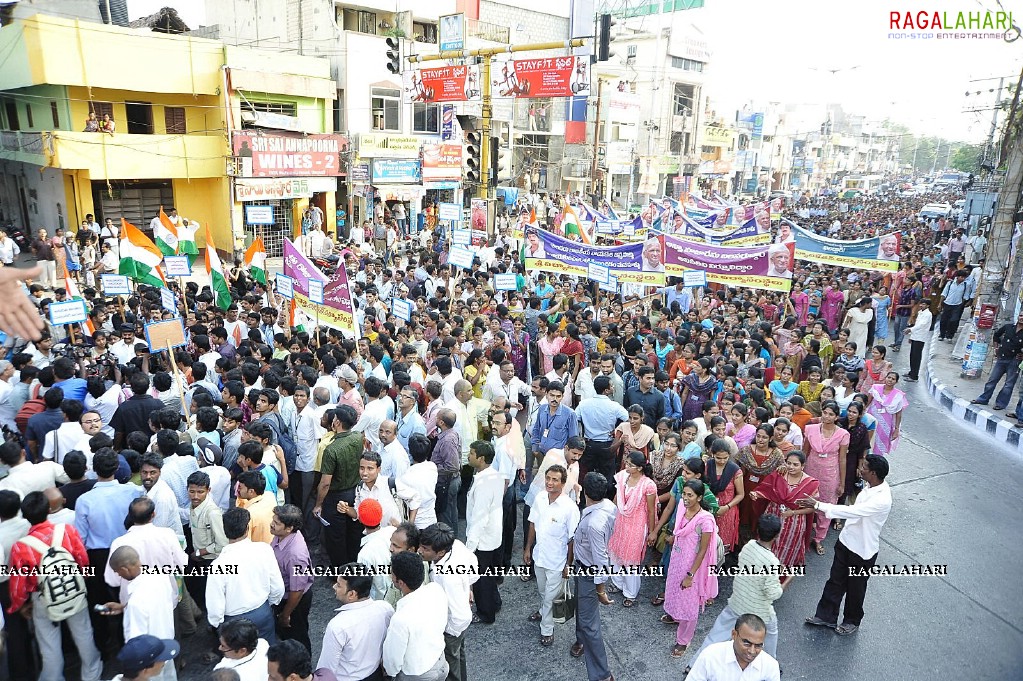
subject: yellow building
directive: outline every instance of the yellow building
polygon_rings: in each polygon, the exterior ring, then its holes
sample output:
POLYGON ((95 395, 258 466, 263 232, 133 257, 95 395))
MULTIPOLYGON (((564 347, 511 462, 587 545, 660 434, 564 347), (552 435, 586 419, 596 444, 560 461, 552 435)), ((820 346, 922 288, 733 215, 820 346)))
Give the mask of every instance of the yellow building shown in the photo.
POLYGON ((121 216, 146 231, 161 206, 175 207, 180 215, 210 226, 220 250, 241 249, 247 235, 260 234, 279 247, 280 237, 298 228, 302 211, 313 198, 326 215, 332 215, 345 138, 330 134, 336 89, 327 60, 229 46, 217 41, 38 15, 0 29, 0 220, 32 229, 76 228, 89 214, 119 223, 121 216), (247 224, 245 204, 270 206, 272 225, 247 224), (87 131, 91 113, 113 118, 115 132, 87 131), (252 158, 235 153, 244 138, 259 150, 252 158))

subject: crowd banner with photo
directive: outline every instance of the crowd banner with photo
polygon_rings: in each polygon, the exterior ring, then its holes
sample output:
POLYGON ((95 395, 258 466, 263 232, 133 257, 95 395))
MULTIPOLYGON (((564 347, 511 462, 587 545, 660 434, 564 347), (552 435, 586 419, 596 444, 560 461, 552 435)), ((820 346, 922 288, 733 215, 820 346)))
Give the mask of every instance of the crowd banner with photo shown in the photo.
POLYGON ((771 237, 770 233, 762 232, 756 220, 750 219, 743 226, 726 230, 709 230, 693 222, 687 214, 674 213, 674 224, 668 227, 665 232, 687 240, 707 243, 715 245, 736 246, 766 244, 770 243, 771 237))
POLYGON ((663 245, 660 237, 649 238, 646 242, 612 246, 593 246, 569 240, 542 230, 529 230, 526 235, 526 242, 524 246, 524 259, 527 270, 533 269, 560 274, 566 274, 583 277, 588 276, 590 263, 606 266, 610 275, 616 276, 620 282, 650 285, 664 285, 663 245))
POLYGON ((589 56, 562 56, 533 59, 511 60, 493 64, 491 72, 494 97, 531 98, 589 96, 590 90, 589 56))
POLYGON ((412 69, 403 73, 403 89, 406 101, 429 103, 470 101, 468 102, 479 102, 481 98, 479 67, 475 65, 459 65, 435 68, 412 69))
POLYGON ((785 220, 784 224, 791 225, 795 238, 795 258, 806 261, 865 270, 884 272, 895 272, 899 269, 901 248, 901 233, 895 232, 878 237, 848 241, 837 240, 819 236, 785 220))
POLYGON ((703 270, 706 274, 706 282, 788 292, 791 286, 792 272, 791 266, 792 246, 782 244, 741 247, 698 244, 673 236, 664 237, 665 249, 665 273, 670 276, 684 276, 686 270, 703 270))
POLYGON ((293 300, 296 306, 303 314, 311 319, 319 319, 320 324, 335 328, 351 336, 358 336, 355 326, 355 320, 347 272, 344 267, 339 267, 333 276, 328 278, 305 257, 290 239, 284 239, 284 274, 293 279, 293 300), (324 304, 318 305, 311 300, 309 282, 313 279, 323 282, 323 294, 324 304))

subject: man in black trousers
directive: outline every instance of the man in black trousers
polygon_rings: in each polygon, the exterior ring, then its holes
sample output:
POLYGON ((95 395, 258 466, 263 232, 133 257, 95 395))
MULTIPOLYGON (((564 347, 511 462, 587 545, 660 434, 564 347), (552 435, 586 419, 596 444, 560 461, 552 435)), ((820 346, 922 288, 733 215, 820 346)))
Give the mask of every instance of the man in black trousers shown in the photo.
POLYGON ((857 631, 863 616, 863 606, 870 569, 874 567, 878 555, 880 533, 891 509, 892 501, 891 489, 885 481, 889 471, 888 461, 882 456, 868 455, 859 463, 858 474, 869 486, 858 495, 852 506, 823 503, 808 497, 796 501, 800 508, 813 508, 822 512, 829 518, 847 519, 838 540, 830 575, 814 616, 805 619, 807 624, 832 628, 840 635, 848 635, 857 631), (837 623, 843 597, 845 597, 845 608, 842 624, 837 623))

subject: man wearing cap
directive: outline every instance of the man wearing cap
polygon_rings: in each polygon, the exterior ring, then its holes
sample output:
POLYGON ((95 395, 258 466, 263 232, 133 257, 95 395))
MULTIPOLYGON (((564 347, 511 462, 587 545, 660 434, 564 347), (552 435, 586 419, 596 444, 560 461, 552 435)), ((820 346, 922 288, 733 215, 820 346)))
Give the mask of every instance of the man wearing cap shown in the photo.
POLYGON ((355 410, 357 417, 361 417, 364 410, 364 402, 357 388, 358 382, 358 376, 356 372, 348 363, 342 366, 338 382, 340 389, 340 395, 337 400, 338 405, 346 405, 350 406, 355 410))
POLYGON ((180 646, 174 639, 161 639, 151 635, 141 635, 128 640, 117 655, 117 659, 123 670, 122 674, 116 675, 112 681, 141 681, 147 679, 167 678, 161 676, 165 667, 174 668, 173 664, 165 664, 174 660, 180 652, 180 646))
POLYGON ((380 502, 375 499, 365 499, 358 506, 358 520, 365 528, 365 534, 361 542, 361 548, 356 562, 367 567, 373 576, 372 598, 378 600, 383 598, 390 583, 390 578, 386 568, 389 567, 391 558, 390 547, 391 536, 395 530, 394 524, 382 524, 384 513, 380 502))

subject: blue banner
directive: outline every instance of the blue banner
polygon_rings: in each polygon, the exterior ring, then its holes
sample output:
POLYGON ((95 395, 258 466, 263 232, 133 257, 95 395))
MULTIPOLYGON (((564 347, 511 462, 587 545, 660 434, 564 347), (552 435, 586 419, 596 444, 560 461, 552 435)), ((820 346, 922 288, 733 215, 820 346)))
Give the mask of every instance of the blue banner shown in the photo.
POLYGON ((852 241, 842 241, 819 236, 802 228, 787 220, 782 221, 791 226, 795 235, 795 258, 807 261, 866 270, 886 272, 896 272, 899 267, 901 247, 901 234, 896 232, 877 237, 852 241))

